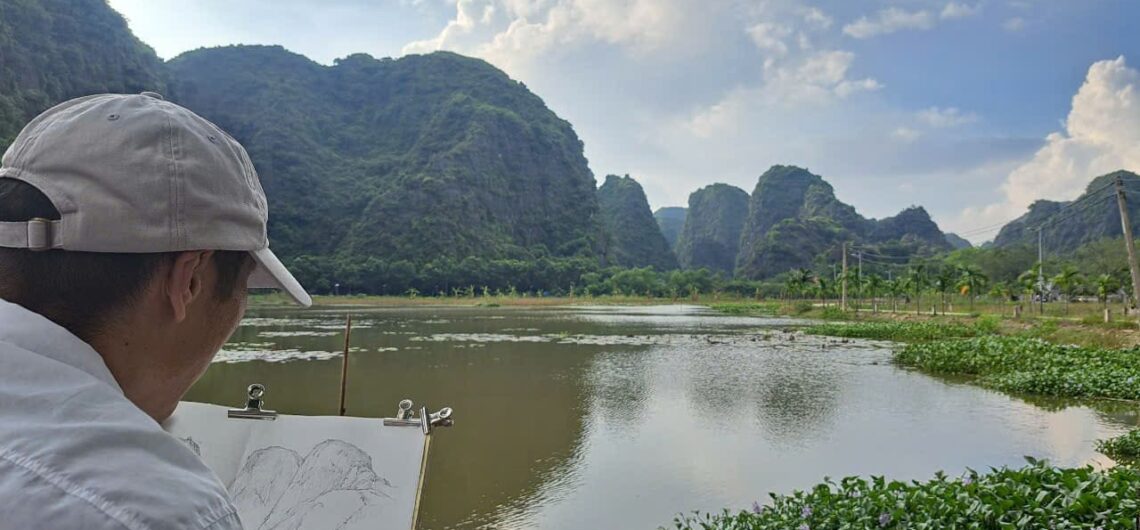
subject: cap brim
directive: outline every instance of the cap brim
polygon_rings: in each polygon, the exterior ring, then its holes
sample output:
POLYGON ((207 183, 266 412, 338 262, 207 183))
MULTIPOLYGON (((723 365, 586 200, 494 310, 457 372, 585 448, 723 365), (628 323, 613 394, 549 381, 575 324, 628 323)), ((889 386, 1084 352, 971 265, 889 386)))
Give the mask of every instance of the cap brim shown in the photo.
POLYGON ((311 297, 268 247, 250 252, 257 264, 246 285, 250 288, 264 288, 279 289, 283 291, 298 304, 304 307, 309 307, 313 304, 311 297))

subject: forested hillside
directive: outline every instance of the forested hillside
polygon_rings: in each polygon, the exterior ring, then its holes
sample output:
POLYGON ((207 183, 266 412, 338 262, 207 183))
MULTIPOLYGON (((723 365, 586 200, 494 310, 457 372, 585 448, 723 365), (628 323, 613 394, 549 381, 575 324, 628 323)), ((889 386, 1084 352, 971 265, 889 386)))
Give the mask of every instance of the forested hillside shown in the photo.
POLYGON ((603 237, 603 259, 607 265, 638 268, 650 266, 659 271, 677 268, 676 259, 652 214, 642 187, 629 176, 608 175, 597 193, 603 237))
POLYGON ((279 47, 239 46, 189 52, 169 62, 172 98, 226 128, 247 147, 261 175, 272 209, 270 230, 273 242, 286 261, 300 260, 310 283, 340 281, 339 276, 364 275, 350 282, 373 289, 401 283, 409 268, 437 270, 438 288, 465 284, 459 276, 500 275, 485 269, 510 265, 489 262, 596 257, 596 204, 594 180, 575 132, 523 86, 483 61, 444 52, 392 60, 354 54, 327 68, 279 47))
POLYGON ((749 195, 745 191, 730 185, 717 183, 700 189, 692 193, 689 198, 688 215, 677 245, 676 251, 680 265, 686 268, 699 268, 704 267, 732 275, 739 248, 741 233, 748 215, 749 195))
POLYGON ((146 90, 163 91, 162 64, 152 49, 134 37, 122 16, 107 7, 104 0, 0 0, 0 153, 5 149, 27 121, 52 105, 77 96, 106 92, 136 93, 146 90))
MULTIPOLYGON (((995 247, 1006 247, 1024 244, 1037 245, 1037 227, 1042 229, 1042 243, 1047 251, 1065 253, 1071 252, 1084 245, 1106 238, 1120 238, 1123 233, 1119 210, 1115 196, 1114 181, 1119 176, 1134 196, 1140 195, 1140 176, 1127 171, 1119 171, 1094 178, 1088 185, 1084 193, 1073 201, 1067 202, 1039 200, 1031 204, 1026 214, 1002 227, 994 241, 995 247)), ((1129 215, 1134 233, 1140 233, 1140 200, 1132 199, 1129 204, 1129 215)))

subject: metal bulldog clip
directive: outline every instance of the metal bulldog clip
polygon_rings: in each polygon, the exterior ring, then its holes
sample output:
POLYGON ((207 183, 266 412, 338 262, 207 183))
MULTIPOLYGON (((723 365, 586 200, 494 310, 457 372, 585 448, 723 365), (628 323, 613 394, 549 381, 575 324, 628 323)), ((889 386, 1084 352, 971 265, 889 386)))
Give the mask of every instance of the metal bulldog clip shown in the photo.
POLYGON ((265 393, 265 386, 261 384, 252 384, 247 389, 247 400, 245 409, 229 409, 226 416, 230 418, 273 420, 277 418, 277 411, 263 410, 263 397, 265 393))
POLYGON ((419 426, 425 434, 429 434, 434 427, 451 427, 454 423, 452 418, 453 408, 445 407, 434 413, 428 413, 426 407, 420 407, 418 418, 413 410, 414 404, 410 399, 404 399, 399 402, 395 418, 385 418, 383 421, 385 426, 419 426))

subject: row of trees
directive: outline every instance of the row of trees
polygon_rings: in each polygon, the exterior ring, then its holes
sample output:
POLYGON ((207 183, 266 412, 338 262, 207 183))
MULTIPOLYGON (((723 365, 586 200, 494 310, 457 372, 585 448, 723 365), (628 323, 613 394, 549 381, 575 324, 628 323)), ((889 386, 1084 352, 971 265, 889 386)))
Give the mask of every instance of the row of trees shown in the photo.
POLYGON ((883 296, 892 301, 892 310, 897 310, 897 301, 914 299, 916 312, 921 311, 923 294, 930 294, 939 297, 939 309, 945 314, 949 294, 955 293, 967 297, 972 311, 977 297, 984 296, 1003 302, 1023 300, 1062 300, 1067 313, 1069 302, 1082 295, 1094 295, 1106 307, 1110 297, 1130 294, 1127 268, 1111 273, 1102 273, 1091 278, 1070 264, 1063 265, 1055 275, 1044 276, 1040 262, 1019 274, 1013 282, 993 282, 979 267, 946 263, 936 267, 921 263, 907 267, 899 278, 885 278, 877 273, 862 274, 853 268, 845 274, 822 275, 810 269, 796 269, 789 272, 784 279, 784 294, 792 299, 815 298, 825 304, 840 296, 841 284, 846 281, 849 296, 856 301, 869 297, 874 305, 883 296))
POLYGON ((1043 275, 1035 253, 1026 248, 968 249, 933 258, 914 259, 899 263, 869 259, 862 269, 852 267, 844 278, 838 263, 819 263, 813 268, 794 269, 768 281, 748 281, 705 269, 658 271, 652 268, 603 267, 591 257, 488 260, 471 256, 462 260, 443 258, 420 264, 405 260, 389 261, 374 257, 361 260, 348 257, 302 256, 291 261, 290 267, 302 283, 315 293, 357 293, 395 295, 525 294, 567 296, 637 295, 678 299, 718 293, 760 298, 815 299, 825 303, 839 298, 843 279, 847 280, 849 298, 914 302, 920 307, 924 297, 933 296, 944 311, 951 295, 968 297, 971 307, 979 296, 995 301, 1044 299, 1068 302, 1082 295, 1094 296, 1103 303, 1130 290, 1130 284, 1120 241, 1109 240, 1084 247, 1065 259, 1045 260, 1043 275))

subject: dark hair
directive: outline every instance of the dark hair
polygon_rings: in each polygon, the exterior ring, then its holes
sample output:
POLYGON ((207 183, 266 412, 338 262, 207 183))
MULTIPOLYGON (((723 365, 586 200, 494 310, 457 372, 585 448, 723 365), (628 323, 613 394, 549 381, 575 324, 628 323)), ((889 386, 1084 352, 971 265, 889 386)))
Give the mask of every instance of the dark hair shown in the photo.
MULTIPOLYGON (((134 302, 159 269, 174 260, 178 253, 100 253, 57 250, 35 251, 24 249, 0 248, 0 298, 22 306, 53 321, 82 339, 88 340, 113 316, 134 302)), ((0 221, 23 222, 35 218, 60 219, 60 213, 46 196, 32 185, 9 178, 0 178, 0 221)), ((239 294, 237 283, 243 271, 253 263, 249 253, 242 251, 214 251, 213 260, 219 276, 215 296, 222 300, 231 300, 239 294)))

